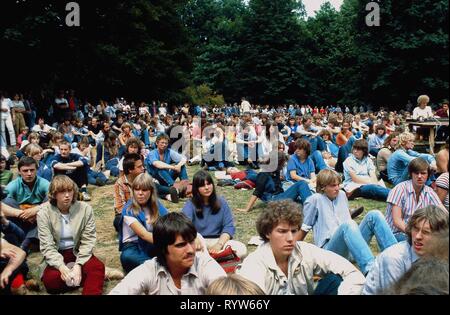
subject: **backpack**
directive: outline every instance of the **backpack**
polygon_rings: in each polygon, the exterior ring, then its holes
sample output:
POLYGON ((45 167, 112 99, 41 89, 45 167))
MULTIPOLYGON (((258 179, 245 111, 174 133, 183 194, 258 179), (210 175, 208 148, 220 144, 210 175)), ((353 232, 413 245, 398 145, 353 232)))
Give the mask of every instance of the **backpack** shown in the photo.
POLYGON ((241 262, 241 260, 232 249, 230 245, 227 245, 221 252, 215 253, 210 253, 210 256, 216 260, 219 264, 224 269, 226 273, 234 273, 237 269, 241 262))

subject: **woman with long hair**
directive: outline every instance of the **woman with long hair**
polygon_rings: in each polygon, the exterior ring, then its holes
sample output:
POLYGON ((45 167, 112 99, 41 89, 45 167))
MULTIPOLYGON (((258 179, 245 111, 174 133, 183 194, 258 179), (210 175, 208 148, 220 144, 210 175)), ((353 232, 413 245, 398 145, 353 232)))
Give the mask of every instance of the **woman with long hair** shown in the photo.
POLYGON ((182 210, 185 215, 190 218, 197 230, 205 239, 207 248, 210 253, 217 253, 229 246, 233 249, 240 258, 245 258, 247 251, 246 246, 242 243, 232 239, 235 233, 235 226, 233 216, 230 208, 225 198, 217 196, 215 185, 211 176, 208 172, 201 170, 194 175, 193 180, 192 196, 191 200, 187 201, 182 210))
POLYGON ((397 132, 392 133, 385 139, 382 147, 377 154, 376 159, 377 168, 380 174, 380 178, 384 180, 384 181, 388 181, 387 168, 387 164, 389 159, 393 152, 398 148, 399 136, 397 132))
POLYGON ((106 134, 105 139, 103 143, 98 143, 97 148, 96 163, 101 162, 101 167, 107 170, 111 171, 111 175, 117 177, 119 176, 119 170, 118 166, 119 162, 119 150, 120 144, 119 146, 118 138, 116 132, 111 131, 106 134))
POLYGON ((122 211, 122 216, 119 226, 119 251, 122 252, 120 258, 123 269, 128 272, 154 256, 153 235, 153 225, 159 216, 163 216, 167 214, 167 210, 158 199, 155 185, 151 176, 147 173, 142 173, 135 178, 132 184, 132 197, 125 205, 122 211))

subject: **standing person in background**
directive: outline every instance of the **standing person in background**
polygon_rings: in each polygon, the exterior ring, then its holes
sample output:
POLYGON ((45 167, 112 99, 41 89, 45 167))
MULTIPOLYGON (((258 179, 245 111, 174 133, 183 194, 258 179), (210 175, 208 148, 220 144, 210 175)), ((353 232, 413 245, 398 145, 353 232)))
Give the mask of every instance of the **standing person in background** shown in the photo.
POLYGON ((0 130, 2 139, 2 143, 6 146, 6 130, 8 130, 9 136, 9 141, 11 146, 16 147, 16 135, 15 131, 12 117, 13 115, 12 110, 13 112, 13 105, 11 99, 7 97, 6 93, 0 90, 1 112, 1 121, 0 130))
POLYGON ((16 136, 17 135, 26 127, 25 119, 24 118, 24 114, 26 111, 26 109, 22 99, 21 100, 20 95, 21 94, 17 93, 14 95, 14 99, 12 102, 12 111, 14 126, 16 136))
POLYGON ((430 99, 427 95, 420 95, 417 100, 417 102, 418 106, 414 108, 413 112, 413 116, 412 118, 416 120, 419 119, 425 119, 432 118, 433 116, 432 110, 430 106, 428 106, 430 99))
POLYGON ((242 97, 241 100, 240 111, 241 115, 245 113, 250 112, 251 108, 251 106, 247 99, 244 97, 242 97))

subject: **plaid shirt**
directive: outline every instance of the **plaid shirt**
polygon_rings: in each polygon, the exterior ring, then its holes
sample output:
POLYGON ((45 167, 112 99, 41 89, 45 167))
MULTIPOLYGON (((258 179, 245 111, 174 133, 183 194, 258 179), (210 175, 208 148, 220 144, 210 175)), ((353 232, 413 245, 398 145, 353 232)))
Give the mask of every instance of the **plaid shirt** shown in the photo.
POLYGON ((124 206, 129 199, 131 199, 131 186, 125 174, 119 177, 119 178, 114 185, 114 207, 116 214, 121 214, 124 206))

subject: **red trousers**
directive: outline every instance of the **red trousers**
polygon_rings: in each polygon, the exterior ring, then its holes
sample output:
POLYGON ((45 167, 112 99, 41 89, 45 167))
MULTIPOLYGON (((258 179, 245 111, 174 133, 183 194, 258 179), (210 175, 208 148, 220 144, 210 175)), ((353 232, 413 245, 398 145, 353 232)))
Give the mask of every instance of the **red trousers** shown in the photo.
MULTIPOLYGON (((92 255, 90 259, 82 266, 82 276, 81 285, 83 288, 82 295, 102 295, 105 273, 105 266, 99 259, 92 255)), ((75 289, 72 287, 68 287, 65 282, 61 278, 61 274, 59 270, 53 267, 47 266, 43 273, 42 280, 45 287, 48 293, 54 294, 66 292, 75 289)), ((63 256, 65 265, 66 264, 77 261, 72 249, 68 249, 61 252, 63 256)))

